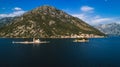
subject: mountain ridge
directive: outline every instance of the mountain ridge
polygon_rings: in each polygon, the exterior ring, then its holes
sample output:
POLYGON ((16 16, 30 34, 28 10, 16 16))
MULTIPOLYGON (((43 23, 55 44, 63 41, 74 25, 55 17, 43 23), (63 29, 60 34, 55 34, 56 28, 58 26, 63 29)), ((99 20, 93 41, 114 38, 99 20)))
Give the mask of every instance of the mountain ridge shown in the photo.
POLYGON ((118 23, 117 23, 113 22, 115 23, 103 24, 95 26, 98 30, 99 28, 99 30, 107 35, 120 35, 120 24, 118 23))
POLYGON ((0 28, 1 32, 0 30, 0 37, 25 37, 29 38, 36 37, 47 37, 56 36, 54 37, 62 36, 66 36, 77 35, 75 34, 79 35, 81 33, 87 34, 104 35, 103 33, 102 33, 98 30, 86 23, 80 19, 79 19, 68 14, 63 11, 60 10, 54 7, 48 6, 43 6, 39 7, 25 13, 21 16, 17 18, 9 24, 4 27, 0 28))
POLYGON ((0 27, 2 27, 8 24, 13 20, 18 17, 3 17, 5 18, 1 18, 0 21, 0 27))

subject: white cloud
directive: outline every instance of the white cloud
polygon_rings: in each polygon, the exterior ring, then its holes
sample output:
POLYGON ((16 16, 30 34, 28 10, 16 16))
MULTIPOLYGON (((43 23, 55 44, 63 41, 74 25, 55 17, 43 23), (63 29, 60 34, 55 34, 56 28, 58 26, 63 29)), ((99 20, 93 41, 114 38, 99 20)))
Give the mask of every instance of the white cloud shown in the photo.
POLYGON ((14 16, 12 17, 16 16, 19 16, 25 13, 25 11, 16 11, 10 14, 8 15, 10 16, 14 16))
POLYGON ((81 9, 81 11, 86 12, 93 11, 95 9, 93 7, 87 6, 82 6, 81 9))
POLYGON ((12 17, 19 16, 25 13, 27 11, 18 11, 8 14, 0 14, 0 18, 8 17, 12 17))
POLYGON ((0 14, 0 18, 8 17, 12 17, 19 16, 25 13, 27 11, 25 11, 20 8, 14 8, 15 11, 11 13, 7 14, 0 14))
POLYGON ((21 11, 23 9, 19 7, 15 7, 15 8, 12 9, 16 11, 21 11))
POLYGON ((81 19, 91 25, 95 25, 100 24, 110 23, 115 21, 115 19, 107 17, 102 17, 97 15, 93 15, 82 13, 80 14, 72 14, 72 15, 81 19))
POLYGON ((105 23, 112 22, 113 19, 109 18, 95 18, 97 19, 93 19, 92 22, 97 24, 101 23, 105 23))
POLYGON ((82 13, 78 13, 78 14, 72 14, 72 16, 77 17, 88 23, 88 24, 90 24, 90 25, 105 24, 107 23, 115 22, 116 21, 116 18, 115 17, 112 17, 112 18, 111 17, 104 17, 97 14, 95 14, 95 12, 94 12, 95 9, 93 7, 89 7, 89 6, 83 6, 81 7, 81 11, 80 12, 83 11, 82 13), (93 11, 92 13, 90 11, 93 11), (94 13, 93 12, 94 12, 94 13))

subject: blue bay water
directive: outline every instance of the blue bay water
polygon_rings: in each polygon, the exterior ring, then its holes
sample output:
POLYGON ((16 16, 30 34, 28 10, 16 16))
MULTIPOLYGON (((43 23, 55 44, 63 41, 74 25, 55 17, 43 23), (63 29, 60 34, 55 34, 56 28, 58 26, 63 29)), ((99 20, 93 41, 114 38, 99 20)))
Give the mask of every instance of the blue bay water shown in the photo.
POLYGON ((42 44, 13 44, 12 41, 18 41, 33 40, 31 39, 23 39, 17 38, 19 39, 11 38, 0 38, 0 66, 5 66, 3 67, 7 66, 16 67, 29 67, 27 66, 32 67, 120 67, 120 37, 110 37, 108 38, 93 38, 89 39, 89 42, 83 43, 77 43, 72 41, 75 39, 42 39, 40 40, 50 41, 50 43, 42 44))

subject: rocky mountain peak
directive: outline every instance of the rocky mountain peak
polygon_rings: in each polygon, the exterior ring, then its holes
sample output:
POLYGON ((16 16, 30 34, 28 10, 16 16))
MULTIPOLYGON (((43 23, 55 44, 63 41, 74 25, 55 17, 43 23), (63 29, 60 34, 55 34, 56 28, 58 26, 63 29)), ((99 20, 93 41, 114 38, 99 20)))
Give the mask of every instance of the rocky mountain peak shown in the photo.
POLYGON ((41 11, 39 12, 44 11, 52 11, 56 10, 56 8, 52 6, 51 6, 43 5, 45 6, 38 7, 32 10, 35 11, 41 11))
POLYGON ((104 33, 108 35, 120 35, 120 24, 115 22, 107 24, 103 24, 95 26, 95 27, 104 33))
POLYGON ((64 15, 66 17, 70 17, 70 15, 69 15, 63 11, 60 10, 52 6, 44 5, 45 6, 38 7, 24 14, 24 15, 29 14, 33 14, 37 15, 35 14, 40 15, 50 15, 52 17, 58 16, 59 17, 64 15))

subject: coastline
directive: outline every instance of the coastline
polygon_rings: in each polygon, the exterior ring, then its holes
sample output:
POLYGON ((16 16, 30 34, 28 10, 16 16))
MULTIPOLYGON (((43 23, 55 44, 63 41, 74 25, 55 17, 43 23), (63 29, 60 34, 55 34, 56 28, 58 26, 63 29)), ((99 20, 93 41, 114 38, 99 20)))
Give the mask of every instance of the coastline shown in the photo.
POLYGON ((97 36, 87 37, 83 37, 77 36, 79 37, 71 36, 73 37, 69 36, 64 36, 58 37, 53 36, 49 37, 0 37, 1 38, 48 38, 55 39, 59 38, 62 39, 67 38, 65 39, 70 38, 106 38, 106 36, 97 36))

